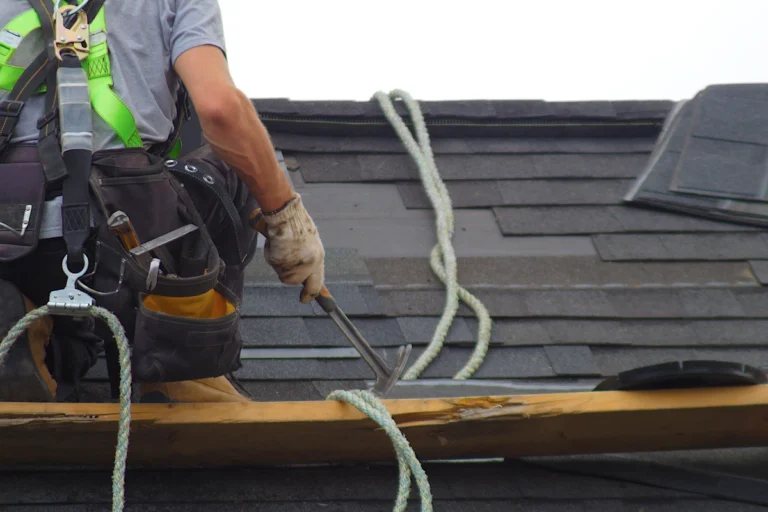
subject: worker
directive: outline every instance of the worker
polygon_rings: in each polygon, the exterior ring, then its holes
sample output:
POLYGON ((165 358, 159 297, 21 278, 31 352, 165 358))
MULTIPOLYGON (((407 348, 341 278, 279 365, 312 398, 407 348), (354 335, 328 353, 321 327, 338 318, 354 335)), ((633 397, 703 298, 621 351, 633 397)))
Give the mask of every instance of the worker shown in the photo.
MULTIPOLYGON (((277 160, 268 134, 248 97, 234 83, 228 68, 221 12, 217 0, 156 0, 106 1, 0 0, 0 85, 0 286, 0 333, 4 336, 27 312, 48 302, 51 293, 66 288, 66 270, 74 275, 84 268, 77 287, 119 317, 133 346, 132 366, 141 401, 211 402, 247 401, 226 376, 240 367, 239 307, 243 294, 244 269, 256 251, 256 233, 248 224, 255 211, 263 212, 268 232, 263 256, 284 284, 303 285, 296 298, 305 303, 315 299, 324 285, 324 249, 316 226, 277 160), (66 80, 79 65, 87 77, 92 111, 91 152, 67 151, 67 108, 56 80, 66 80), (188 99, 198 116, 206 145, 180 157, 176 138, 185 113, 188 99), (125 228, 142 243, 191 224, 192 231, 153 253, 150 263, 135 256, 120 229, 125 228), (67 29, 67 37, 86 36, 90 44, 51 42, 67 29), (109 224, 123 213, 122 221, 118 230, 109 224), (77 163, 77 155, 91 157, 85 166, 77 163), (82 196, 86 181, 90 179, 87 201, 82 196), (38 59, 50 56, 44 67, 38 59)), ((63 314, 37 320, 15 344, 0 372, 0 401, 56 401, 77 399, 81 380, 103 352, 115 354, 114 341, 100 320, 63 314)), ((274 72, 259 67, 254 80, 272 80, 274 72)))

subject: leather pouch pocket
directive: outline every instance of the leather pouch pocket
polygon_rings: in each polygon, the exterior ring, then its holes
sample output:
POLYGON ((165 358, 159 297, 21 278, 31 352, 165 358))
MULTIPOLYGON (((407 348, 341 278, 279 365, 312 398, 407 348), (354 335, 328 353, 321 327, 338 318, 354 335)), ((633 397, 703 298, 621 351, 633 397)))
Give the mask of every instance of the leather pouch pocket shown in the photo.
POLYGON ((108 215, 119 210, 127 214, 141 242, 151 240, 182 226, 185 222, 178 216, 178 195, 171 182, 171 178, 162 165, 156 165, 140 169, 123 169, 111 172, 104 165, 95 168, 92 180, 93 187, 108 215))
POLYGON ((226 288, 218 286, 204 294, 190 297, 170 297, 142 294, 139 301, 133 344, 133 373, 137 382, 164 382, 203 379, 227 374, 240 368, 240 355, 242 343, 238 330, 239 324, 239 314, 237 300, 226 288))
POLYGON ((45 181, 42 167, 40 163, 5 163, 0 165, 0 174, 3 180, 3 185, 0 189, 0 262, 10 262, 20 258, 30 253, 37 247, 45 197, 45 181))

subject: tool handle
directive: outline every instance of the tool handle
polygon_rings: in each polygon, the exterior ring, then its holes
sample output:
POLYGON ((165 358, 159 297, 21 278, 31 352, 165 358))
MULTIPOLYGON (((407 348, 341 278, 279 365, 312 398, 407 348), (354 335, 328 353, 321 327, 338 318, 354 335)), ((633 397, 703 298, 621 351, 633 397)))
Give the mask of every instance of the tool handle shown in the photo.
POLYGON ((108 224, 110 228, 118 237, 126 250, 130 251, 140 245, 138 237, 128 216, 123 211, 117 211, 108 219, 108 224))
POLYGON ((331 293, 324 285, 320 293, 315 299, 317 302, 326 313, 330 313, 338 309, 338 305, 331 293))
MULTIPOLYGON (((324 285, 319 295, 315 299, 326 313, 330 313, 338 309, 337 303, 327 288, 324 285)), ((266 238, 267 238, 267 228, 262 211, 258 208, 252 212, 249 218, 249 223, 252 229, 256 230, 266 238)))
POLYGON ((261 234, 267 239, 267 226, 261 208, 257 208, 250 214, 249 219, 249 223, 251 228, 257 231, 261 234))

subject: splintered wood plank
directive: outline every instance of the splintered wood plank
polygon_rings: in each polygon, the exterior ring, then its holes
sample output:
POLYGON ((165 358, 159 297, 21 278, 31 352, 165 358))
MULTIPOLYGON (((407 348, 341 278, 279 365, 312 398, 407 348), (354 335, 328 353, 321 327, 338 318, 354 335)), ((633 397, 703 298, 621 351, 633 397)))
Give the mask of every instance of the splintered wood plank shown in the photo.
MULTIPOLYGON (((595 392, 418 400, 386 400, 387 407, 421 459, 529 456, 757 446, 768 446, 768 385, 732 388, 623 392, 595 392)), ((128 465, 140 467, 238 466, 243 465, 383 461, 395 459, 389 438, 369 419, 350 405, 334 401, 316 402, 259 402, 240 404, 134 404, 128 465)), ((119 412, 117 404, 54 404, 0 403, 0 466, 72 465, 109 468, 113 460, 119 412)))

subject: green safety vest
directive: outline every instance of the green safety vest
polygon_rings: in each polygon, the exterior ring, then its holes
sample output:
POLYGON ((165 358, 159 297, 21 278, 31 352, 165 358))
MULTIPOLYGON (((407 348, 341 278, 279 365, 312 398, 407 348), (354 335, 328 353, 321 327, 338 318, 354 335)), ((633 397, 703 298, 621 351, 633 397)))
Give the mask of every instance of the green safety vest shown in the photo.
MULTIPOLYGON (((91 43, 89 55, 82 63, 88 77, 91 103, 93 109, 115 132, 126 148, 135 147, 143 147, 143 142, 137 129, 134 116, 122 100, 113 91, 113 79, 111 73, 104 6, 102 6, 90 25, 90 37, 91 43)), ((33 8, 12 19, 0 32, 0 89, 11 91, 25 69, 9 63, 20 43, 28 34, 42 26, 39 17, 33 8)), ((181 149, 180 138, 167 156, 171 158, 177 157, 181 149)), ((46 92, 45 84, 36 89, 36 93, 46 92)))

